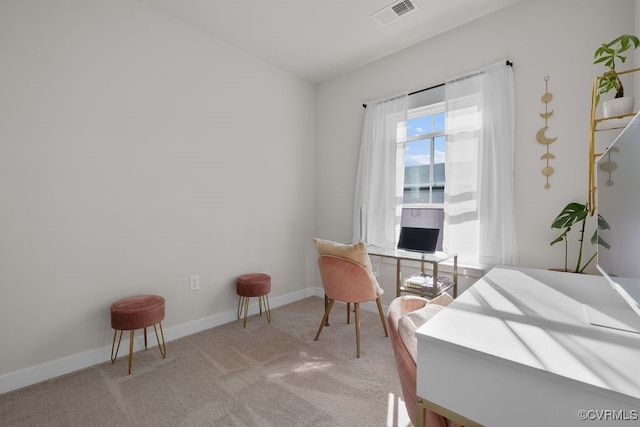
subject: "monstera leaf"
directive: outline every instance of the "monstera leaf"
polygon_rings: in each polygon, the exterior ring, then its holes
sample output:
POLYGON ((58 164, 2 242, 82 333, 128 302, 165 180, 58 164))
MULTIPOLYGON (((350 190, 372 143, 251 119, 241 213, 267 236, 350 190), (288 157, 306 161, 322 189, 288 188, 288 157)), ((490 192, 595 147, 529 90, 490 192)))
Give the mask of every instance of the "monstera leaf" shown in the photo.
POLYGON ((567 235, 575 223, 582 221, 586 218, 588 211, 586 205, 575 202, 568 204, 552 223, 551 228, 556 229, 564 229, 563 233, 550 243, 553 245, 561 241, 565 240, 567 235))
MULTIPOLYGON (((583 245, 586 220, 589 211, 587 205, 575 202, 572 202, 567 205, 552 223, 551 228, 564 230, 561 234, 550 243, 551 247, 556 243, 565 241, 565 253, 564 270, 568 271, 567 265, 568 255, 568 234, 571 230, 571 227, 580 222, 579 247, 577 262, 574 272, 582 273, 589 264, 595 259, 597 252, 592 255, 583 265, 582 260, 583 245)), ((598 215, 598 228, 594 233, 590 240, 593 245, 598 244, 609 250, 610 245, 599 236, 598 230, 610 229, 609 225, 601 215, 598 215)))

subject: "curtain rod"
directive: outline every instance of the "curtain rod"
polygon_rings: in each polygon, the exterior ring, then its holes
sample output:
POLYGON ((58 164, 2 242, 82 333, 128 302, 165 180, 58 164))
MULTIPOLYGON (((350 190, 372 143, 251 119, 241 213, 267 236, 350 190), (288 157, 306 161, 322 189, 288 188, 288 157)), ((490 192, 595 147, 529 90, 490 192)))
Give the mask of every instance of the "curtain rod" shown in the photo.
MULTIPOLYGON (((425 91, 434 89, 445 85, 445 83, 440 83, 440 84, 414 91, 415 92, 408 93, 408 96, 414 95, 425 91)), ((507 59, 506 64, 508 66, 513 66, 513 63, 507 59)), ((365 108, 367 107, 367 106, 366 102, 361 105, 365 108)))

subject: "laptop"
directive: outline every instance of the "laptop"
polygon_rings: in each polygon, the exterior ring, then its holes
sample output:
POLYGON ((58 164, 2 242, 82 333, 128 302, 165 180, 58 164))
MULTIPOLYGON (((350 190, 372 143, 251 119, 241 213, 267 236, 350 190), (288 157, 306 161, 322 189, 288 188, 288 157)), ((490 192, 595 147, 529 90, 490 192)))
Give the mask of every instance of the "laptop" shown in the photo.
POLYGON ((425 253, 435 253, 440 230, 437 228, 402 227, 401 230, 397 248, 403 250, 425 253))

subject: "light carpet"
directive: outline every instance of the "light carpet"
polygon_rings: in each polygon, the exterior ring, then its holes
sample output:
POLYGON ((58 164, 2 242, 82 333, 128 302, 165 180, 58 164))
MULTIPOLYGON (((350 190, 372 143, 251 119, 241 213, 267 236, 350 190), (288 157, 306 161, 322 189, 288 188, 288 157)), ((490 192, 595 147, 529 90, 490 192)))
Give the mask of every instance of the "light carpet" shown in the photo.
POLYGON ((167 343, 167 359, 161 359, 152 331, 148 350, 134 353, 133 375, 127 376, 127 351, 113 365, 108 362, 0 396, 0 424, 8 426, 373 426, 410 426, 402 396, 390 339, 385 336, 378 314, 361 310, 361 358, 356 359, 354 312, 350 324, 346 324, 346 306, 336 303, 330 316, 330 326, 324 328, 317 342, 313 341, 324 310, 323 298, 311 297, 272 310, 272 321, 268 325, 264 314, 251 316, 244 330, 240 320, 167 343))

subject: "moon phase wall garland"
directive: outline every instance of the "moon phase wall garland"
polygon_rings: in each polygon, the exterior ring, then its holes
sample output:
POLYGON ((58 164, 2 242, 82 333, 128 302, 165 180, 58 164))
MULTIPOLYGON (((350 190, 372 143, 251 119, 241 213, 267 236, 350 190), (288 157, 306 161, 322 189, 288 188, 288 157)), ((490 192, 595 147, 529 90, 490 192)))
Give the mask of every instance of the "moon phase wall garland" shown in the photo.
POLYGON ((541 160, 545 161, 545 166, 542 170, 542 175, 544 175, 546 179, 545 188, 550 189, 549 176, 553 174, 554 170, 549 164, 549 161, 555 159, 554 155, 550 153, 549 146, 557 140, 557 137, 549 138, 545 135, 548 128, 547 120, 554 114, 554 110, 548 111, 548 104, 552 99, 552 94, 548 92, 548 84, 549 76, 544 76, 545 84, 545 93, 542 95, 541 100, 545 106, 545 112, 539 114, 544 120, 544 125, 536 134, 536 141, 546 147, 546 153, 541 156, 541 160))

